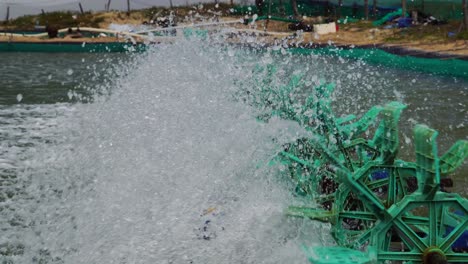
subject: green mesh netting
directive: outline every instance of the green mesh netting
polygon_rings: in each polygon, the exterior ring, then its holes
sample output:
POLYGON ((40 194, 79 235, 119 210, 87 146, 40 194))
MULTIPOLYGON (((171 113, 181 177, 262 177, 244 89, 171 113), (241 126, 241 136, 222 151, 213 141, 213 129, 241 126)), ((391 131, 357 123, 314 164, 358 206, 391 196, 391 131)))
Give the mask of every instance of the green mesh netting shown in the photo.
POLYGON ((349 49, 345 49, 333 47, 323 47, 325 48, 307 49, 291 49, 291 52, 302 54, 317 54, 334 56, 338 56, 351 59, 361 59, 372 64, 407 70, 411 70, 440 75, 457 77, 468 78, 468 60, 452 59, 447 59, 443 60, 430 58, 421 58, 409 56, 401 56, 392 54, 379 49, 363 49, 359 48, 349 49))
MULTIPOLYGON (((365 17, 364 0, 343 0, 341 8, 338 8, 338 0, 323 1, 311 0, 297 0, 298 10, 300 16, 322 16, 345 17, 355 18, 360 19, 365 17)), ((407 2, 407 10, 410 11, 416 10, 425 14, 433 16, 440 20, 457 20, 463 17, 461 0, 413 0, 407 2)), ((265 0, 262 9, 263 15, 270 14, 276 16, 281 16, 285 17, 294 15, 293 9, 290 1, 286 0, 265 0)), ((371 19, 379 19, 401 7, 401 0, 377 0, 377 13, 373 14, 373 1, 369 0, 368 6, 369 10, 369 15, 371 19)), ((251 6, 242 6, 234 8, 234 13, 241 14, 252 14, 259 13, 255 5, 251 6)))
POLYGON ((428 15, 431 15, 439 19, 443 20, 447 20, 460 19, 463 17, 462 6, 462 1, 450 0, 436 0, 432 1, 422 0, 415 0, 413 1, 407 1, 407 5, 408 11, 415 10, 422 12, 428 15))

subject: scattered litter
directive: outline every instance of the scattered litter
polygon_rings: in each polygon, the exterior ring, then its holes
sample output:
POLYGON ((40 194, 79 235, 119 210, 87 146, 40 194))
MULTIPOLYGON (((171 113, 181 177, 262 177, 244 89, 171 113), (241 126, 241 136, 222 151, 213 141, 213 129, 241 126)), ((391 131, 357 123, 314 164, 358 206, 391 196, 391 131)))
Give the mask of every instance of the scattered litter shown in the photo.
POLYGON ((214 239, 218 236, 217 232, 222 231, 226 230, 225 229, 224 227, 219 225, 220 220, 219 219, 220 214, 216 212, 216 208, 214 207, 210 207, 208 208, 202 212, 201 217, 203 221, 203 224, 198 228, 195 231, 197 239, 201 240, 205 240, 208 241, 214 239))
POLYGON ((387 22, 393 21, 396 18, 401 16, 402 14, 402 9, 400 8, 393 12, 389 13, 380 19, 373 22, 372 24, 375 26, 380 26, 386 23, 387 22))
POLYGON ((301 30, 305 32, 311 32, 313 29, 311 25, 309 24, 307 24, 302 21, 301 21, 297 23, 292 23, 288 25, 289 30, 298 31, 296 30, 301 30))
POLYGON ((208 209, 204 210, 202 216, 209 214, 215 211, 217 209, 214 207, 209 207, 208 209))
POLYGON ((322 24, 317 24, 313 26, 314 32, 320 35, 332 33, 336 33, 336 23, 334 22, 330 22, 332 23, 322 24))
POLYGON ((409 27, 411 26, 413 21, 412 18, 406 17, 401 17, 403 18, 399 18, 397 22, 398 23, 398 27, 400 28, 404 28, 409 27))

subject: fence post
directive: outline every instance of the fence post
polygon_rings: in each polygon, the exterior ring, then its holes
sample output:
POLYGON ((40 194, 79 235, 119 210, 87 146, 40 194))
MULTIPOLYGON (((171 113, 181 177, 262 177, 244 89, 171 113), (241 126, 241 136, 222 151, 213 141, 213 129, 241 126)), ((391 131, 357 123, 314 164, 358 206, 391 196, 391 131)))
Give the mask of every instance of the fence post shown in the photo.
POLYGON ((338 13, 337 17, 340 18, 341 18, 341 9, 343 0, 339 0, 338 3, 338 13))
POLYGON ((368 0, 364 0, 364 9, 365 19, 368 20, 369 18, 369 13, 368 0))
POLYGON ((373 14, 375 18, 377 14, 377 0, 373 0, 373 14))
POLYGON ((81 14, 84 14, 84 12, 81 2, 79 2, 79 6, 81 14))
POLYGON ((401 18, 402 17, 406 17, 406 11, 407 9, 406 0, 401 0, 402 12, 401 18))
POLYGON ((9 20, 10 10, 10 6, 7 6, 6 19, 5 19, 7 23, 9 20))
POLYGON ((466 0, 462 0, 463 17, 463 21, 465 29, 465 31, 468 31, 468 7, 467 2, 466 0))

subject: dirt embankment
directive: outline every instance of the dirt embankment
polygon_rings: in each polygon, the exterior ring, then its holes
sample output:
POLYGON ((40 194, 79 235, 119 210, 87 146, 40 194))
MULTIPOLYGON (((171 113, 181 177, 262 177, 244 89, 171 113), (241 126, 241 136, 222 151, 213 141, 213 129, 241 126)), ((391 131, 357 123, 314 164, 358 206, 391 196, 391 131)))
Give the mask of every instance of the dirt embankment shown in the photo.
MULTIPOLYGON (((369 47, 370 46, 394 48, 399 48, 408 50, 407 55, 411 55, 412 50, 416 53, 426 52, 431 53, 440 53, 464 56, 468 56, 468 38, 466 38, 467 32, 462 38, 450 36, 459 31, 459 23, 455 22, 442 25, 418 25, 408 28, 399 29, 395 28, 386 29, 382 27, 373 27, 371 22, 362 22, 346 25, 338 24, 339 30, 335 33, 321 35, 311 32, 305 32, 301 34, 302 44, 313 44, 326 45, 331 44, 343 46, 369 47)), ((263 38, 268 42, 277 41, 285 37, 284 33, 294 34, 294 32, 290 31, 287 23, 274 21, 259 21, 254 25, 248 25, 238 26, 238 28, 259 30, 271 33, 270 35, 263 38)), ((297 41, 292 38, 291 42, 297 41)))
MULTIPOLYGON (((454 33, 458 33, 460 28, 460 22, 454 22, 441 25, 419 25, 404 29, 373 27, 371 22, 361 21, 344 25, 340 23, 338 32, 324 35, 319 35, 312 32, 306 32, 301 34, 302 45, 311 43, 324 45, 329 44, 352 46, 371 46, 403 48, 408 50, 423 51, 434 53, 441 53, 464 56, 468 56, 468 32, 454 36, 454 33)), ((168 15, 171 11, 164 9, 133 11, 129 14, 117 11, 96 13, 88 16, 90 21, 98 22, 97 27, 107 29, 111 23, 118 24, 141 25, 155 17, 168 15)), ((238 24, 234 26, 240 30, 254 30, 268 33, 262 40, 271 43, 278 41, 283 38, 293 36, 296 32, 290 30, 286 22, 262 20, 248 25, 238 24)), ((179 22, 179 25, 188 24, 213 18, 214 14, 212 10, 216 10, 206 6, 201 10, 194 8, 179 8, 173 12, 179 22)), ((59 41, 104 42, 122 41, 114 37, 92 38, 81 39, 67 38, 50 40, 46 38, 39 39, 28 37, 18 37, 4 36, 0 35, 0 41, 48 42, 59 41)), ((239 17, 227 16, 219 19, 226 20, 240 19, 239 17)), ((304 22, 309 23, 315 22, 313 18, 304 22)), ((224 7, 222 13, 226 13, 228 6, 224 7)))

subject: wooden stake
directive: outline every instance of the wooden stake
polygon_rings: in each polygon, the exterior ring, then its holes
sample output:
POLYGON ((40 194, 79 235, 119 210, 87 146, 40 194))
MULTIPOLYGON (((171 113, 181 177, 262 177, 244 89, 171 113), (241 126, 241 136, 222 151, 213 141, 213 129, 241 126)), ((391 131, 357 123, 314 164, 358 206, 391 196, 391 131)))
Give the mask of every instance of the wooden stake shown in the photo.
POLYGON ((291 4, 293 9, 294 17, 295 18, 297 19, 299 16, 299 14, 297 4, 297 0, 291 0, 291 4))
POLYGON ((45 15, 45 13, 44 9, 41 9, 42 16, 43 15, 45 15))
POLYGON ((286 16, 284 5, 283 0, 279 0, 279 8, 281 16, 285 16, 284 17, 286 16))
POLYGON ((173 1, 172 0, 168 0, 170 1, 170 8, 173 9, 173 1))
POLYGON ((364 0, 364 9, 365 19, 368 20, 369 18, 369 11, 368 4, 368 0, 364 0))
POLYGON ((406 11, 407 9, 406 0, 401 0, 402 9, 402 13, 401 17, 406 17, 406 11))
POLYGON ((468 31, 468 5, 466 0, 462 0, 462 8, 464 16, 462 17, 464 18, 463 21, 465 29, 465 31, 468 31))
POLYGON ((10 11, 10 6, 7 6, 6 19, 5 19, 8 23, 9 19, 10 11))
POLYGON ((342 4, 343 0, 339 0, 338 3, 338 16, 337 14, 338 18, 341 18, 341 9, 343 2, 342 4))
POLYGON ((373 14, 375 18, 377 14, 377 0, 373 0, 373 14))
POLYGON ((109 12, 110 8, 111 0, 108 0, 106 8, 107 12, 109 12))
POLYGON ((79 2, 79 6, 81 14, 84 14, 84 12, 81 2, 79 2))
POLYGON ((130 0, 127 0, 127 14, 130 15, 130 0))

